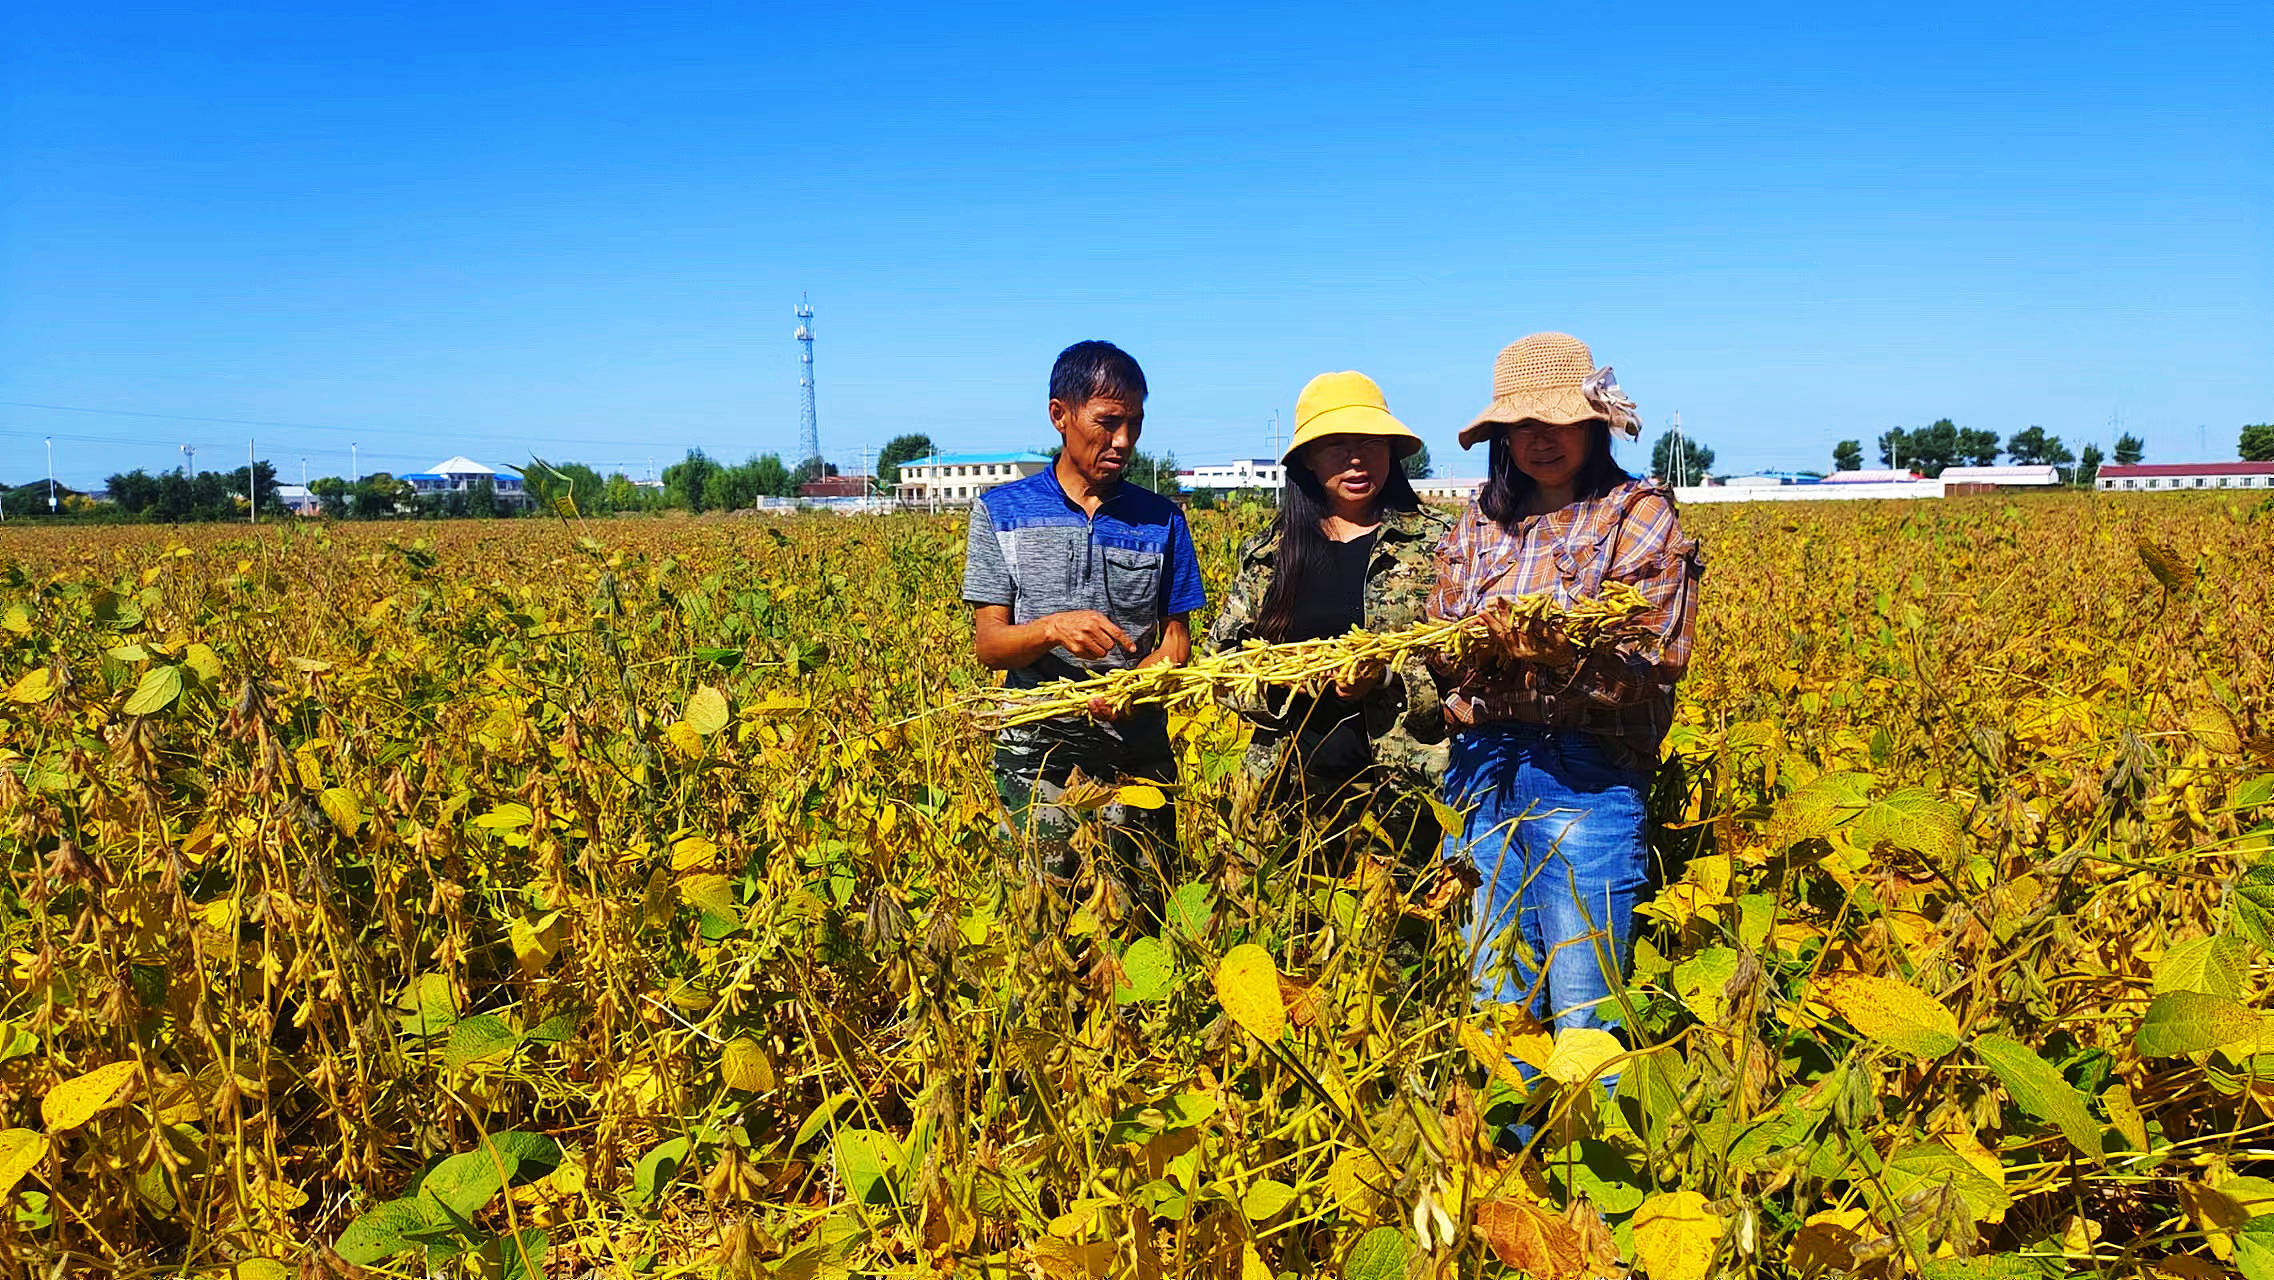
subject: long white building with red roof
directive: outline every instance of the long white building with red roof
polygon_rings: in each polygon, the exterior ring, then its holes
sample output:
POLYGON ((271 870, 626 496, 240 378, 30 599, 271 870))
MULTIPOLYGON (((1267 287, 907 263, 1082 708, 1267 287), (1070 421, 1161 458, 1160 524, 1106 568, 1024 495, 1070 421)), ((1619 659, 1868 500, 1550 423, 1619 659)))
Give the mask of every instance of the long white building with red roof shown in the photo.
POLYGON ((2097 472, 2097 489, 2103 491, 2158 491, 2224 489, 2274 489, 2274 462, 2224 462, 2105 464, 2097 472))

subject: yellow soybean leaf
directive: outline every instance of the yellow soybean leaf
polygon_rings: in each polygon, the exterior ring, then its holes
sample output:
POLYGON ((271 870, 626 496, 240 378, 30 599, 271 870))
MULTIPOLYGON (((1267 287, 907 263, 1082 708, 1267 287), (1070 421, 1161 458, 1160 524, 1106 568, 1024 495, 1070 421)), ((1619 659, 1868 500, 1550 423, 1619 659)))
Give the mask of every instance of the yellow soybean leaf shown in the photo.
POLYGON ((213 684, 219 681, 224 673, 220 659, 212 648, 200 642, 192 642, 185 650, 184 663, 198 678, 201 683, 213 684))
POLYGON ((508 922, 508 940, 520 970, 525 977, 535 978, 547 968, 563 941, 563 930, 560 912, 550 912, 534 917, 518 914, 508 922))
POLYGON ((39 667, 27 673, 16 681, 10 688, 7 695, 9 701, 21 704, 36 704, 46 701, 55 692, 48 667, 39 667))
POLYGON ((1636 1211, 1631 1224, 1636 1255, 1651 1280, 1702 1280, 1711 1270, 1724 1229, 1720 1219, 1708 1211, 1706 1197, 1697 1192, 1685 1190, 1658 1194, 1645 1201, 1636 1211))
POLYGON ((1379 1212, 1396 1181, 1373 1153, 1360 1149, 1345 1149, 1331 1163, 1328 1179, 1329 1190, 1340 1210, 1354 1218, 1365 1219, 1379 1212))
POLYGON ((709 865, 719 850, 713 841, 701 836, 689 836, 676 841, 671 847, 671 866, 673 871, 682 871, 696 867, 709 865))
POLYGON ((23 604, 13 604, 8 607, 4 613, 0 615, 0 626, 15 634, 26 635, 31 633, 30 614, 23 604))
POLYGON ((1143 783, 1133 783, 1120 786, 1115 795, 1115 802, 1126 806, 1149 810, 1159 809, 1166 805, 1167 797, 1157 786, 1143 783))
POLYGON ((699 735, 706 737, 716 733, 728 723, 729 711, 727 700, 722 692, 714 686, 702 685, 688 701, 684 720, 699 735))
POLYGON ((1835 972, 1818 980, 1818 996, 1865 1037, 1918 1057, 1935 1058, 1951 1052, 1959 1043, 1959 1029, 1955 1016, 1933 997, 1897 979, 1854 972, 1835 972))
POLYGON ((703 736, 687 721, 681 720, 666 726, 663 732, 664 740, 678 756, 686 760, 697 760, 704 754, 703 736))
POLYGON ((729 1088, 745 1092, 764 1092, 777 1087, 777 1078, 770 1055, 754 1040, 746 1036, 737 1036, 727 1042, 722 1051, 720 1062, 720 1076, 729 1088))
POLYGON ((320 808, 342 834, 352 836, 358 833, 365 820, 365 815, 356 796, 349 789, 333 787, 325 789, 320 795, 320 808))
POLYGON ((1243 1244, 1240 1274, 1240 1280, 1273 1280, 1274 1273, 1264 1262, 1253 1242, 1243 1244))
POLYGON ((1276 967, 1268 952, 1261 946, 1250 942, 1234 948, 1219 965, 1214 979, 1217 996, 1227 1015, 1249 1033, 1266 1042, 1276 1042, 1285 1031, 1287 1019, 1276 967))
POLYGON ((1472 1022, 1463 1020, 1457 1032, 1460 1044, 1487 1067, 1493 1075, 1512 1088, 1528 1092, 1528 1083, 1510 1060, 1509 1054, 1500 1047, 1492 1036, 1472 1022))
POLYGON ((109 1064, 57 1085, 47 1093, 42 1103, 42 1118, 50 1136, 81 1127, 97 1114, 118 1102, 137 1069, 134 1061, 126 1060, 109 1064))
POLYGON ((0 1132, 0 1197, 5 1197, 23 1177, 45 1157, 51 1145, 48 1136, 30 1129, 14 1128, 0 1132))
POLYGON ((1598 1028, 1583 1027, 1560 1030, 1555 1038, 1555 1048, 1542 1068, 1543 1073, 1564 1084, 1576 1084, 1596 1075, 1607 1062, 1626 1052, 1626 1046, 1613 1034, 1598 1028))

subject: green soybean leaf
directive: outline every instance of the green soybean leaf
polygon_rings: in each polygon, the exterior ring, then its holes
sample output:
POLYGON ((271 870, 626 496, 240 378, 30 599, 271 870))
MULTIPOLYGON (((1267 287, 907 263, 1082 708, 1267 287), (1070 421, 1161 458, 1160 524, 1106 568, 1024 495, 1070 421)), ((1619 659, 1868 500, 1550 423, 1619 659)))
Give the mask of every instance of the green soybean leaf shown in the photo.
POLYGON ((1158 998, 1171 988, 1175 974, 1173 958, 1157 938, 1146 936, 1134 940, 1119 958, 1125 981, 1116 986, 1115 999, 1120 1004, 1144 1003, 1158 998))
POLYGON ((1400 1229, 1393 1227, 1376 1227, 1360 1237, 1343 1259, 1342 1272, 1343 1280, 1403 1280, 1407 1260, 1411 1252, 1407 1238, 1400 1229))
POLYGON ((481 1061, 504 1056, 518 1046, 521 1037, 496 1014, 478 1014, 459 1021, 451 1028, 444 1052, 444 1061, 449 1067, 462 1068, 481 1061))
POLYGON ((2247 951, 2242 943, 2223 933, 2178 943, 2170 948, 2154 967, 2153 994, 2186 991, 2237 999, 2242 998, 2248 962, 2247 951))
POLYGON ((2260 1018, 2249 1006, 2230 998, 2189 991, 2177 991, 2154 996, 2135 1039, 2138 1049, 2146 1057, 2167 1057, 2208 1051, 2256 1036, 2260 1018))
POLYGON ((2017 1105, 2036 1118, 2054 1124, 2075 1149, 2096 1160, 2105 1156, 2101 1126, 2091 1117, 2086 1098, 2067 1081, 2058 1070, 2025 1045, 2007 1037, 1991 1034, 1977 1038, 1974 1051, 2005 1085, 2017 1105))
POLYGON ((841 1129, 835 1132, 833 1144, 838 1172, 845 1185, 859 1203, 874 1205, 890 1204, 898 1199, 898 1186, 904 1154, 900 1144, 890 1134, 866 1129, 841 1129))
POLYGON ((2260 862, 2247 870, 2234 887, 2229 905, 2230 917, 2236 929, 2242 936, 2264 949, 2274 950, 2274 863, 2260 862))
POLYGON ((349 1223, 332 1245, 342 1259, 357 1266, 368 1266, 417 1247, 417 1241, 405 1234, 428 1225, 417 1198, 402 1198, 381 1203, 349 1223))
POLYGON ((164 709, 179 697, 183 684, 180 668, 172 665, 160 665, 152 668, 144 674, 122 710, 128 715, 148 715, 164 709))

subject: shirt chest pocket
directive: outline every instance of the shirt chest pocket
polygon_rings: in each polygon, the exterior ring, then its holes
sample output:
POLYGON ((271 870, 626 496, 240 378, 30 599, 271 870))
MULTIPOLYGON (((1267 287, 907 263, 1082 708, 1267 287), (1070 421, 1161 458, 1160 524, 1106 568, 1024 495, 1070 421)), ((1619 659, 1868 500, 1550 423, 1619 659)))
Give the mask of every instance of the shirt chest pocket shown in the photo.
POLYGON ((1558 546, 1555 551, 1557 578, 1556 591, 1559 603, 1567 606, 1578 600, 1594 599, 1600 595, 1610 556, 1607 539, 1589 542, 1567 543, 1558 546))
POLYGON ((1109 547, 1104 549, 1105 592, 1114 621, 1137 639, 1136 628, 1151 626, 1158 618, 1163 557, 1160 552, 1148 552, 1109 547))

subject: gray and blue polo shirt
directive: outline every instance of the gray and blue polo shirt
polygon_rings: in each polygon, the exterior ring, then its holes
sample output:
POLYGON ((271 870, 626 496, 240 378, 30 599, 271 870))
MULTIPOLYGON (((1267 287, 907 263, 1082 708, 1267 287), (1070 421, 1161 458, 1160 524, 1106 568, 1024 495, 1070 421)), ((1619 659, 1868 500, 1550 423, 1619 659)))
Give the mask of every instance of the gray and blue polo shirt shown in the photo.
MULTIPOLYGON (((968 604, 1008 606, 1017 625, 1062 612, 1093 609, 1106 615, 1135 642, 1137 651, 1084 660, 1055 648, 1028 667, 1007 672, 1006 684, 1021 688, 1135 665, 1158 646, 1163 620, 1198 610, 1206 600, 1195 551, 1183 513, 1173 502, 1124 480, 1090 517, 1065 494, 1052 467, 1035 475, 997 488, 972 502, 963 593, 968 604)), ((1046 757, 1053 773, 1079 764, 1090 775, 1110 770, 1126 760, 1167 756, 1166 716, 1155 710, 1113 723, 1078 717, 1001 731, 998 741, 998 766, 1022 770, 1046 757)))

